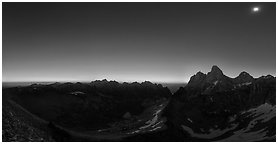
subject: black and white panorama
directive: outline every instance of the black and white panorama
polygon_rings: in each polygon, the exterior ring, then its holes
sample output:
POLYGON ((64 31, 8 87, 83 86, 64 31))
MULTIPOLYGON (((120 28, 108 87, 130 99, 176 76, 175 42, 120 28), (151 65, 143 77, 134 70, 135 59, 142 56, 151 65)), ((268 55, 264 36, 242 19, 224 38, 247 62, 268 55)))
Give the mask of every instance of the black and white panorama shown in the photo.
POLYGON ((2 142, 31 142, 36 141, 57 142, 79 142, 83 141, 96 142, 198 142, 234 142, 276 141, 276 2, 263 3, 251 2, 246 3, 212 2, 172 2, 56 2, 2 2, 2 142))

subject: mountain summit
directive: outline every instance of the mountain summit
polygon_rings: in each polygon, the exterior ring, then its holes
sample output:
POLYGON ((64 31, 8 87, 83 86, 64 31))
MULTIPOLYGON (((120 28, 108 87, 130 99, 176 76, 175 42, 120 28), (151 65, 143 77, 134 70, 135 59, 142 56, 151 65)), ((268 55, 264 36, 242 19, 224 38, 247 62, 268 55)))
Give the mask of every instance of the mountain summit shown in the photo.
POLYGON ((242 83, 253 82, 254 80, 254 78, 248 73, 244 71, 240 73, 239 76, 234 79, 234 82, 238 84, 242 83))
POLYGON ((213 67, 212 65, 211 71, 206 74, 205 74, 201 72, 199 72, 195 75, 191 77, 189 82, 188 85, 189 86, 196 86, 200 87, 206 83, 215 83, 216 81, 223 80, 226 78, 227 78, 223 73, 221 69, 215 65, 213 67))
POLYGON ((241 72, 237 78, 231 78, 224 75, 220 68, 213 66, 210 71, 206 74, 199 72, 195 75, 191 77, 189 83, 185 87, 181 88, 174 94, 165 111, 166 113, 168 125, 174 130, 182 128, 183 130, 180 139, 184 138, 184 133, 189 133, 192 137, 214 140, 218 140, 227 137, 241 141, 245 138, 249 140, 260 138, 260 140, 266 140, 270 139, 275 140, 276 133, 275 132, 275 114, 273 112, 276 106, 276 78, 272 76, 263 76, 258 78, 254 78, 246 72, 241 72), (256 134, 262 131, 266 131, 266 133, 262 135, 256 134))
POLYGON ((211 69, 211 72, 210 73, 221 75, 223 75, 223 74, 222 70, 218 67, 219 66, 213 65, 211 69))
POLYGON ((211 70, 207 75, 206 82, 210 82, 208 83, 214 82, 218 80, 222 80, 224 77, 225 79, 225 77, 221 69, 215 65, 214 65, 211 70))
POLYGON ((196 86, 202 84, 206 77, 206 74, 203 73, 199 71, 198 73, 191 77, 189 82, 188 83, 189 86, 196 86))

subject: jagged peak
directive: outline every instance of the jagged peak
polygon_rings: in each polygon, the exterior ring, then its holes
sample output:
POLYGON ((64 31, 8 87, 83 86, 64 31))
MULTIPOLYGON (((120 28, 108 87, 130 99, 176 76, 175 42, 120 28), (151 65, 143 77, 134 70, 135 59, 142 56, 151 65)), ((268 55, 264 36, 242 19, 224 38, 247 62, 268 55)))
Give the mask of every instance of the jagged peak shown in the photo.
POLYGON ((193 85, 198 84, 205 79, 206 75, 207 74, 205 74, 200 71, 198 72, 190 78, 189 83, 188 81, 188 85, 193 85))
POLYGON ((211 69, 210 73, 216 73, 223 74, 222 70, 217 66, 215 65, 213 65, 211 69))
POLYGON ((275 78, 275 77, 269 74, 265 76, 261 76, 261 78, 268 79, 275 78))
POLYGON ((197 75, 206 75, 200 71, 195 74, 197 75))
POLYGON ((213 66, 212 67, 210 72, 208 72, 206 80, 206 82, 211 82, 211 83, 215 81, 215 80, 219 80, 225 77, 221 69, 219 68, 215 65, 213 66))
POLYGON ((91 81, 91 83, 95 83, 108 82, 107 79, 103 79, 101 80, 97 80, 91 81))
POLYGON ((145 81, 140 84, 153 84, 153 83, 149 81, 145 81))
POLYGON ((207 75, 205 74, 200 71, 198 72, 190 78, 194 79, 199 78, 207 75))

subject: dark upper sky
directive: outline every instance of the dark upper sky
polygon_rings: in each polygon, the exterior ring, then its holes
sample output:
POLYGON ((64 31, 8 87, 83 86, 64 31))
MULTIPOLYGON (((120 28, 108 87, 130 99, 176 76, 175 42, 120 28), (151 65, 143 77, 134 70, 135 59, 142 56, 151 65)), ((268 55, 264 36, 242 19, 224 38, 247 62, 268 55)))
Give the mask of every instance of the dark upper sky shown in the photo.
POLYGON ((188 81, 191 75, 199 71, 207 73, 213 65, 218 65, 227 76, 236 77, 242 71, 246 71, 255 77, 269 74, 276 75, 275 67, 276 47, 276 10, 275 3, 3 3, 3 76, 3 81, 88 81, 105 78, 109 80, 128 81, 142 81, 149 80, 155 82, 180 82, 188 81), (257 6, 261 9, 257 12, 252 12, 252 8, 257 6))

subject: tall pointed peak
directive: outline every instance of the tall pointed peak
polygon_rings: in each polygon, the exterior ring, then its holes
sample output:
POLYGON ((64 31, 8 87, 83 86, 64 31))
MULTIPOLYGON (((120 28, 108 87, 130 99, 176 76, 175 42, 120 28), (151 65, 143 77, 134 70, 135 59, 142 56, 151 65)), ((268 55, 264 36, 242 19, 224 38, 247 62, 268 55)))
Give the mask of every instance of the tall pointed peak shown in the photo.
POLYGON ((224 75, 222 71, 218 66, 214 65, 213 65, 210 72, 207 74, 209 77, 218 77, 218 78, 223 76, 224 75))
POLYGON ((210 72, 208 72, 206 80, 206 82, 210 82, 211 83, 215 81, 215 80, 219 80, 224 78, 224 74, 223 74, 222 70, 215 65, 213 66, 212 67, 210 72))
POLYGON ((222 71, 218 66, 214 65, 213 65, 211 69, 211 72, 216 73, 214 72, 219 73, 224 73, 222 71))

